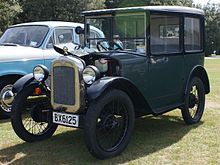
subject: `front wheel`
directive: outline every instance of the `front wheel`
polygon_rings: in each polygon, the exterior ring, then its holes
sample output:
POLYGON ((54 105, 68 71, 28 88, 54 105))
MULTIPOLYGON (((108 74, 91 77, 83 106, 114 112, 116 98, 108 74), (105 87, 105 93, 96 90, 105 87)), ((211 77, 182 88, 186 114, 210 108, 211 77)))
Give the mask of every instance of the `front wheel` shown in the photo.
POLYGON ((13 100, 11 96, 13 96, 12 89, 13 84, 16 82, 17 78, 8 78, 6 79, 1 79, 0 82, 0 118, 9 118, 11 113, 11 108, 12 102, 13 100), (8 96, 10 96, 10 100, 9 98, 8 96))
POLYGON ((118 90, 112 90, 107 92, 104 96, 97 100, 91 103, 89 107, 86 115, 85 126, 85 141, 88 148, 91 154, 97 158, 102 159, 110 158, 119 154, 124 150, 128 143, 134 126, 134 109, 133 104, 131 100, 125 92, 118 90))
POLYGON ((37 95, 34 93, 35 87, 31 86, 25 88, 17 94, 14 100, 12 105, 11 120, 12 126, 16 134, 23 140, 29 142, 31 142, 43 140, 48 138, 51 137, 56 130, 57 129, 57 125, 53 123, 52 124, 51 118, 52 106, 51 108, 50 100, 46 94, 42 93, 41 95, 37 95))
POLYGON ((205 92, 203 83, 200 78, 196 77, 192 78, 187 88, 187 93, 185 99, 185 105, 183 109, 181 109, 182 114, 184 121, 188 124, 194 124, 199 122, 202 116, 204 111, 205 101, 205 92))

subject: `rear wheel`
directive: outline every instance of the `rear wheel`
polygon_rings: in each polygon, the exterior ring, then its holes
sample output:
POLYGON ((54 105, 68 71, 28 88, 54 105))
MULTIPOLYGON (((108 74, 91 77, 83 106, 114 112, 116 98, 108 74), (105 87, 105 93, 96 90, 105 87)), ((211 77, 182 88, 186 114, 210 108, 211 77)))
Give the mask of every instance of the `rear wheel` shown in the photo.
POLYGON ((115 156, 119 154, 124 150, 128 143, 133 129, 134 123, 134 109, 133 104, 127 94, 122 91, 118 90, 113 90, 108 92, 102 97, 96 101, 90 104, 89 108, 86 115, 85 130, 85 138, 86 144, 90 152, 96 157, 100 159, 104 159, 109 158, 115 156))
POLYGON ((185 101, 185 105, 183 109, 181 110, 184 121, 188 124, 194 124, 200 121, 204 111, 205 101, 205 92, 203 83, 200 78, 196 77, 195 77, 191 79, 191 80, 188 87, 186 96, 185 101))
POLYGON ((52 109, 50 102, 50 100, 46 94, 36 95, 34 93, 35 88, 33 86, 29 86, 24 89, 17 94, 13 102, 12 107, 11 120, 12 126, 15 132, 19 137, 25 141, 30 142, 38 141, 46 139, 52 136, 54 132, 55 132, 57 128, 56 124, 52 123, 51 117, 52 109))

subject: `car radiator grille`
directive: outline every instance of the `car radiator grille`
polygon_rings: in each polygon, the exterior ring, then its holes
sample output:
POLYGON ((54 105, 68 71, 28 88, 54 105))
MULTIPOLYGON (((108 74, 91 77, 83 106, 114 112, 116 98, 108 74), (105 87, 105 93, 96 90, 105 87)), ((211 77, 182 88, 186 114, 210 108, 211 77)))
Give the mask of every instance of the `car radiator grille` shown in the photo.
POLYGON ((75 73, 74 68, 63 66, 57 66, 53 68, 53 86, 54 102, 58 104, 70 105, 74 105, 75 103, 75 73))

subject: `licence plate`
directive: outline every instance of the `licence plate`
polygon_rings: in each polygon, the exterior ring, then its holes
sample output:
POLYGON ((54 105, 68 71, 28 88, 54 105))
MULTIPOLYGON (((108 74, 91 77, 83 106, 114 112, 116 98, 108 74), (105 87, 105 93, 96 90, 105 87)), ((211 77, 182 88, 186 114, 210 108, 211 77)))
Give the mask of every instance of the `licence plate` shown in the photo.
POLYGON ((70 114, 57 112, 53 112, 53 123, 64 125, 69 126, 75 127, 79 127, 79 116, 77 115, 70 114))

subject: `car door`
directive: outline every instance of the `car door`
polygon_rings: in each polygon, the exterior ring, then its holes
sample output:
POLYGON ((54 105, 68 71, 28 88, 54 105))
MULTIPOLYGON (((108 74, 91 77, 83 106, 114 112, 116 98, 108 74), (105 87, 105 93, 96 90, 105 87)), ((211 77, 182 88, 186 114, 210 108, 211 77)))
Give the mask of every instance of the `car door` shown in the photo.
POLYGON ((149 72, 148 95, 148 101, 153 110, 157 113, 163 112, 171 107, 181 103, 182 101, 182 92, 184 80, 183 77, 184 61, 184 57, 182 53, 182 48, 180 39, 182 34, 181 33, 182 28, 181 25, 181 18, 177 15, 151 14, 150 27, 150 45, 149 68, 149 72))

